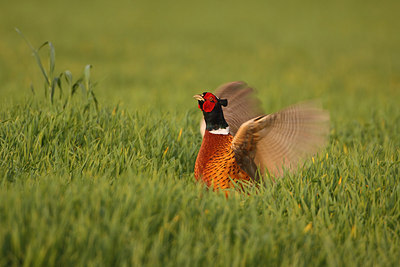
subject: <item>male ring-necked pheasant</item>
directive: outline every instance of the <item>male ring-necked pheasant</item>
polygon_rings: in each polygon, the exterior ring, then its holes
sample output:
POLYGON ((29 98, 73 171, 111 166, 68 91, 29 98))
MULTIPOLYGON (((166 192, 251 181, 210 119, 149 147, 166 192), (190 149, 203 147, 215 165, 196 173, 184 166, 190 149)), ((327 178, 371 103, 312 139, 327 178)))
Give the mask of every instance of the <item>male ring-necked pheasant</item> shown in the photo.
POLYGON ((198 102, 198 106, 202 110, 204 119, 201 124, 201 131, 203 135, 203 141, 195 163, 195 176, 197 180, 201 179, 210 187, 217 189, 224 189, 232 187, 234 181, 249 181, 259 179, 259 174, 264 175, 267 171, 275 177, 283 175, 283 170, 294 171, 305 158, 319 151, 326 143, 329 127, 329 114, 321 109, 313 102, 308 102, 291 106, 276 113, 266 115, 262 115, 259 103, 253 96, 253 89, 243 82, 232 82, 223 85, 217 89, 215 94, 208 92, 193 96, 198 102))

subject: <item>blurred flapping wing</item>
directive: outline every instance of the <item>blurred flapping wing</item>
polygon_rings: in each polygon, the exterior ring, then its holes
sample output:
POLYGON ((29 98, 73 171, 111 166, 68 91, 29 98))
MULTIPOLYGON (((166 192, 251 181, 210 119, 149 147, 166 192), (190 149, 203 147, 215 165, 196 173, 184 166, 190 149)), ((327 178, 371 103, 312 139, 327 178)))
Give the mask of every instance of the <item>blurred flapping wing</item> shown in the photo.
POLYGON ((291 170, 295 170, 305 157, 310 156, 316 153, 326 144, 329 130, 329 113, 321 109, 319 105, 315 102, 306 102, 283 109, 279 112, 254 118, 244 123, 239 129, 233 140, 232 145, 237 161, 246 172, 251 176, 256 171, 255 166, 259 166, 262 173, 267 169, 269 173, 275 176, 281 176, 283 173, 283 169, 291 170))

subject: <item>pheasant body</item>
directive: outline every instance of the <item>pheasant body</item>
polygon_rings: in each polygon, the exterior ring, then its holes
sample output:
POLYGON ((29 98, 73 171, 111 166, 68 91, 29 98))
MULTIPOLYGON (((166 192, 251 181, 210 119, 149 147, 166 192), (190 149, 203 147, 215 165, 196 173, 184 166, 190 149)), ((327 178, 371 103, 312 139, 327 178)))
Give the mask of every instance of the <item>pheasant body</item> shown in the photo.
POLYGON ((285 170, 293 172, 299 167, 306 158, 318 152, 326 144, 329 131, 329 113, 321 109, 317 102, 306 102, 291 106, 271 114, 262 114, 259 103, 254 97, 252 88, 248 87, 245 82, 232 82, 223 85, 218 89, 215 95, 208 92, 193 96, 198 102, 198 106, 203 113, 203 118, 200 129, 203 135, 203 141, 196 160, 195 169, 195 176, 197 180, 201 180, 214 189, 224 189, 232 187, 235 181, 257 181, 268 174, 274 177, 282 177, 285 170))
POLYGON ((214 134, 206 130, 201 147, 196 160, 195 167, 195 176, 197 180, 202 180, 209 187, 213 187, 213 189, 225 189, 233 187, 232 181, 248 181, 250 178, 248 174, 241 169, 237 162, 233 151, 231 147, 233 138, 232 134, 214 134))

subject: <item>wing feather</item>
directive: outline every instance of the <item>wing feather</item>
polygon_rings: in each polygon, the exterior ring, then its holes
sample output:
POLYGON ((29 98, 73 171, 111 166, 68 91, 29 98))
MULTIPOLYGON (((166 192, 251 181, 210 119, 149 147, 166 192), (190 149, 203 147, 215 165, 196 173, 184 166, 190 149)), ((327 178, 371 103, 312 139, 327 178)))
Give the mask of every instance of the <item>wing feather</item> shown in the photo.
POLYGON ((239 164, 251 176, 250 172, 254 172, 254 165, 249 164, 249 157, 253 160, 255 165, 260 167, 262 171, 266 170, 275 176, 281 176, 283 173, 283 169, 294 170, 301 164, 305 157, 310 156, 316 153, 326 144, 329 131, 329 113, 321 109, 319 103, 311 101, 291 106, 276 113, 257 117, 246 122, 240 127, 232 142, 232 147, 239 164))

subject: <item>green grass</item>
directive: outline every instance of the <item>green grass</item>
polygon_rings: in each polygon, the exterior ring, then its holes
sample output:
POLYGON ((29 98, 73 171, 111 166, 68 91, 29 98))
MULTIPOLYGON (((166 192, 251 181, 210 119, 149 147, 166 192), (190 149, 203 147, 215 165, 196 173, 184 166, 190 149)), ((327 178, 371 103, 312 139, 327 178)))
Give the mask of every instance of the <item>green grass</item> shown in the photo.
POLYGON ((51 265, 92 266, 114 265, 187 266, 242 266, 246 265, 321 266, 397 266, 400 256, 400 43, 398 12, 400 6, 396 0, 378 4, 372 1, 307 2, 279 4, 266 1, 251 1, 245 4, 238 1, 175 2, 85 1, 64 2, 44 1, 39 4, 27 1, 1 3, 0 78, 0 266, 19 265, 47 266, 51 265), (255 86, 266 112, 273 112, 287 105, 311 98, 320 98, 332 119, 329 146, 318 156, 309 160, 299 172, 272 183, 268 179, 262 188, 249 188, 250 195, 232 193, 229 199, 196 183, 193 174, 194 163, 201 141, 198 126, 200 112, 191 96, 232 80, 244 80, 255 86), (14 31, 19 28, 37 48, 48 39, 55 48, 55 57, 49 56, 49 44, 39 51, 47 78, 43 74, 23 39, 14 31), (55 78, 60 78, 62 93, 59 87, 55 78))

